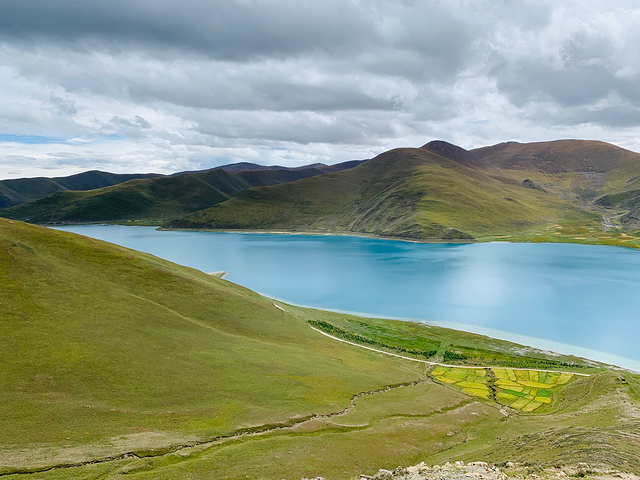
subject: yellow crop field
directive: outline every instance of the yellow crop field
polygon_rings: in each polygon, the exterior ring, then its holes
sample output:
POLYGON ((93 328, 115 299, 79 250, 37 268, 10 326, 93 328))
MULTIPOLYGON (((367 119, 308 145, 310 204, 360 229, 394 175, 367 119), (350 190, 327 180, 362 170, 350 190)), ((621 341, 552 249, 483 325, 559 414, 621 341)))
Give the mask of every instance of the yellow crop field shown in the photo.
POLYGON ((494 368, 493 371, 494 375, 499 379, 505 379, 505 380, 509 379, 509 375, 507 373, 505 369, 501 368, 494 368))
POLYGON ((443 375, 438 377, 438 380, 444 382, 444 383, 453 384, 457 383, 459 381, 456 379, 450 378, 443 375))
POLYGON ((456 388, 469 395, 495 401, 500 404, 529 413, 534 412, 544 406, 549 406, 553 404, 553 395, 573 378, 573 374, 569 373, 540 372, 533 370, 520 370, 509 368, 468 369, 457 367, 446 367, 438 366, 429 373, 433 379, 456 388))
POLYGON ((533 370, 516 370, 508 369, 494 369, 494 375, 499 379, 495 382, 496 398, 498 402, 524 412, 532 412, 544 405, 549 405, 553 403, 552 394, 556 392, 573 378, 572 373, 564 373, 540 372, 533 370), (495 370, 501 370, 498 375, 495 370))
POLYGON ((489 388, 486 384, 468 381, 463 381, 456 384, 459 386, 465 388, 473 388, 480 389, 489 390, 489 388))
POLYGON ((530 401, 526 406, 522 408, 522 411, 527 412, 532 412, 536 409, 542 405, 542 403, 535 401, 530 401))
POLYGON ((558 378, 556 381, 557 384, 564 384, 568 383, 571 379, 573 375, 569 373, 562 373, 558 378))
POLYGON ((479 397, 488 399, 491 392, 487 389, 471 388, 463 388, 463 392, 479 397))
POLYGON ((516 401, 511 404, 511 407, 515 409, 523 409, 530 401, 529 399, 523 398, 518 398, 516 401))
POLYGON ((522 385, 535 388, 546 388, 550 385, 548 384, 542 383, 535 381, 531 381, 523 380, 519 382, 522 385))

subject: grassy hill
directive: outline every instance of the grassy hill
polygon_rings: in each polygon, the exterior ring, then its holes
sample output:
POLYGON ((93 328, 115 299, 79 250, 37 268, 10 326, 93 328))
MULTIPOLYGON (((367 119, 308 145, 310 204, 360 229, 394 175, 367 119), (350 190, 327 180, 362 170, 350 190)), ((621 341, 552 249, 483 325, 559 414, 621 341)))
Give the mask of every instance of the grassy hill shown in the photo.
MULTIPOLYGON (((0 374, 0 453, 0 466, 25 457, 22 450, 31 446, 67 449, 100 443, 103 455, 147 449, 228 434, 241 428, 283 422, 292 418, 344 408, 353 394, 418 378, 419 370, 412 366, 340 345, 327 348, 326 338, 309 329, 298 317, 283 312, 268 299, 223 280, 146 255, 95 240, 7 220, 0 220, 0 355, 4 362, 0 374)), ((34 465, 53 457, 36 448, 30 457, 34 465)), ((78 454, 76 449, 75 461, 87 459, 92 451, 78 454)))
POLYGON ((34 201, 0 211, 1 216, 37 223, 121 221, 140 221, 159 224, 170 219, 203 209, 238 195, 252 186, 273 185, 351 167, 359 162, 346 162, 332 166, 318 165, 307 168, 286 169, 282 167, 275 169, 252 169, 251 165, 237 171, 233 168, 219 168, 198 172, 188 172, 176 175, 134 180, 104 188, 87 187, 86 191, 60 191, 34 201))
POLYGON ((476 149, 471 151, 482 164, 498 167, 509 174, 520 172, 530 172, 531 177, 548 186, 550 191, 566 198, 575 197, 576 203, 597 211, 614 224, 620 224, 629 231, 637 231, 640 226, 640 196, 640 154, 604 142, 581 140, 560 140, 560 141, 523 144, 512 142, 476 149))
POLYGON ((0 411, 0 473, 9 479, 116 479, 127 473, 141 479, 260 479, 313 477, 321 474, 333 479, 352 479, 355 474, 424 460, 431 463, 459 460, 526 461, 533 465, 566 462, 606 463, 626 471, 640 472, 638 450, 640 386, 638 377, 627 372, 607 370, 573 358, 556 357, 498 340, 415 323, 362 318, 283 305, 223 280, 147 255, 88 238, 0 218, 0 411), (425 364, 378 353, 332 339, 313 329, 312 325, 360 344, 412 356, 426 351, 435 362, 447 358, 461 366, 428 370, 425 364), (529 370, 515 371, 512 367, 570 370, 565 374, 529 370))
POLYGON ((65 177, 44 178, 46 177, 0 180, 0 209, 33 201, 53 193, 66 190, 87 190, 100 188, 113 185, 137 178, 150 178, 158 176, 154 174, 116 174, 99 171, 89 171, 65 177))
POLYGON ((282 185, 248 190, 238 197, 166 224, 171 228, 258 229, 276 229, 341 231, 418 239, 467 239, 481 236, 501 234, 542 227, 555 222, 567 222, 579 224, 597 224, 601 217, 580 208, 573 198, 567 198, 522 184, 526 174, 519 179, 504 174, 498 166, 485 165, 480 156, 444 142, 433 142, 421 148, 408 148, 392 150, 349 170, 282 185))

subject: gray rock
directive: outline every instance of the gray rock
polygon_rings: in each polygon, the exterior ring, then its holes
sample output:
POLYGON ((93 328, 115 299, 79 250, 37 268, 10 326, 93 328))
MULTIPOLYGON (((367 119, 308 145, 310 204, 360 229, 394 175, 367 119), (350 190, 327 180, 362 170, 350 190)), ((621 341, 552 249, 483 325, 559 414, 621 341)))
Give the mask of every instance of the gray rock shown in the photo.
POLYGON ((372 478, 372 480, 392 480, 393 478, 393 472, 384 469, 380 469, 372 478))

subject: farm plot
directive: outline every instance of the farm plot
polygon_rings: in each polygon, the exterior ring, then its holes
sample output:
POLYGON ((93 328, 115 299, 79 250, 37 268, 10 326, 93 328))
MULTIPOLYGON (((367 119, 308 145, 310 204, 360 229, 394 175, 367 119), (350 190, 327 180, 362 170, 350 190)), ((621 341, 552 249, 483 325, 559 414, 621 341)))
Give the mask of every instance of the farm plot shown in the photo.
POLYGON ((496 394, 496 400, 500 403, 525 412, 532 412, 545 405, 550 405, 553 400, 553 394, 555 393, 572 379, 573 375, 568 373, 543 372, 531 370, 517 370, 506 368, 491 368, 496 379, 493 385, 496 394))
POLYGON ((473 369, 465 368, 447 367, 437 366, 431 373, 433 378, 443 383, 451 384, 460 389, 465 393, 475 396, 487 399, 491 397, 491 385, 492 378, 487 375, 487 370, 483 368, 473 369))
POLYGON ((573 375, 569 373, 541 372, 533 370, 519 370, 507 368, 481 368, 475 369, 438 366, 431 372, 431 376, 438 381, 460 389, 467 394, 486 399, 493 399, 500 404, 525 412, 534 412, 542 407, 552 404, 554 395, 572 379, 573 375))

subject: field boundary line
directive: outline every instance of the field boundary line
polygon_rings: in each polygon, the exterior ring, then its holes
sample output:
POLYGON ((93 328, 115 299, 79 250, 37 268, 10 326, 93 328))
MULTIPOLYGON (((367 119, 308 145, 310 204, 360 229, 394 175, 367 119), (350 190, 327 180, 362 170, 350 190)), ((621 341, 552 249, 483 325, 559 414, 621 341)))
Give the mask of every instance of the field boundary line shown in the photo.
POLYGON ((552 370, 528 368, 505 367, 491 366, 477 366, 455 365, 447 364, 412 358, 362 345, 339 338, 329 334, 319 329, 309 325, 310 328, 328 337, 341 342, 376 352, 396 357, 403 359, 435 366, 472 369, 485 368, 504 368, 513 370, 526 371, 548 372, 555 373, 565 373, 575 375, 589 377, 593 375, 589 374, 556 370, 552 370))

